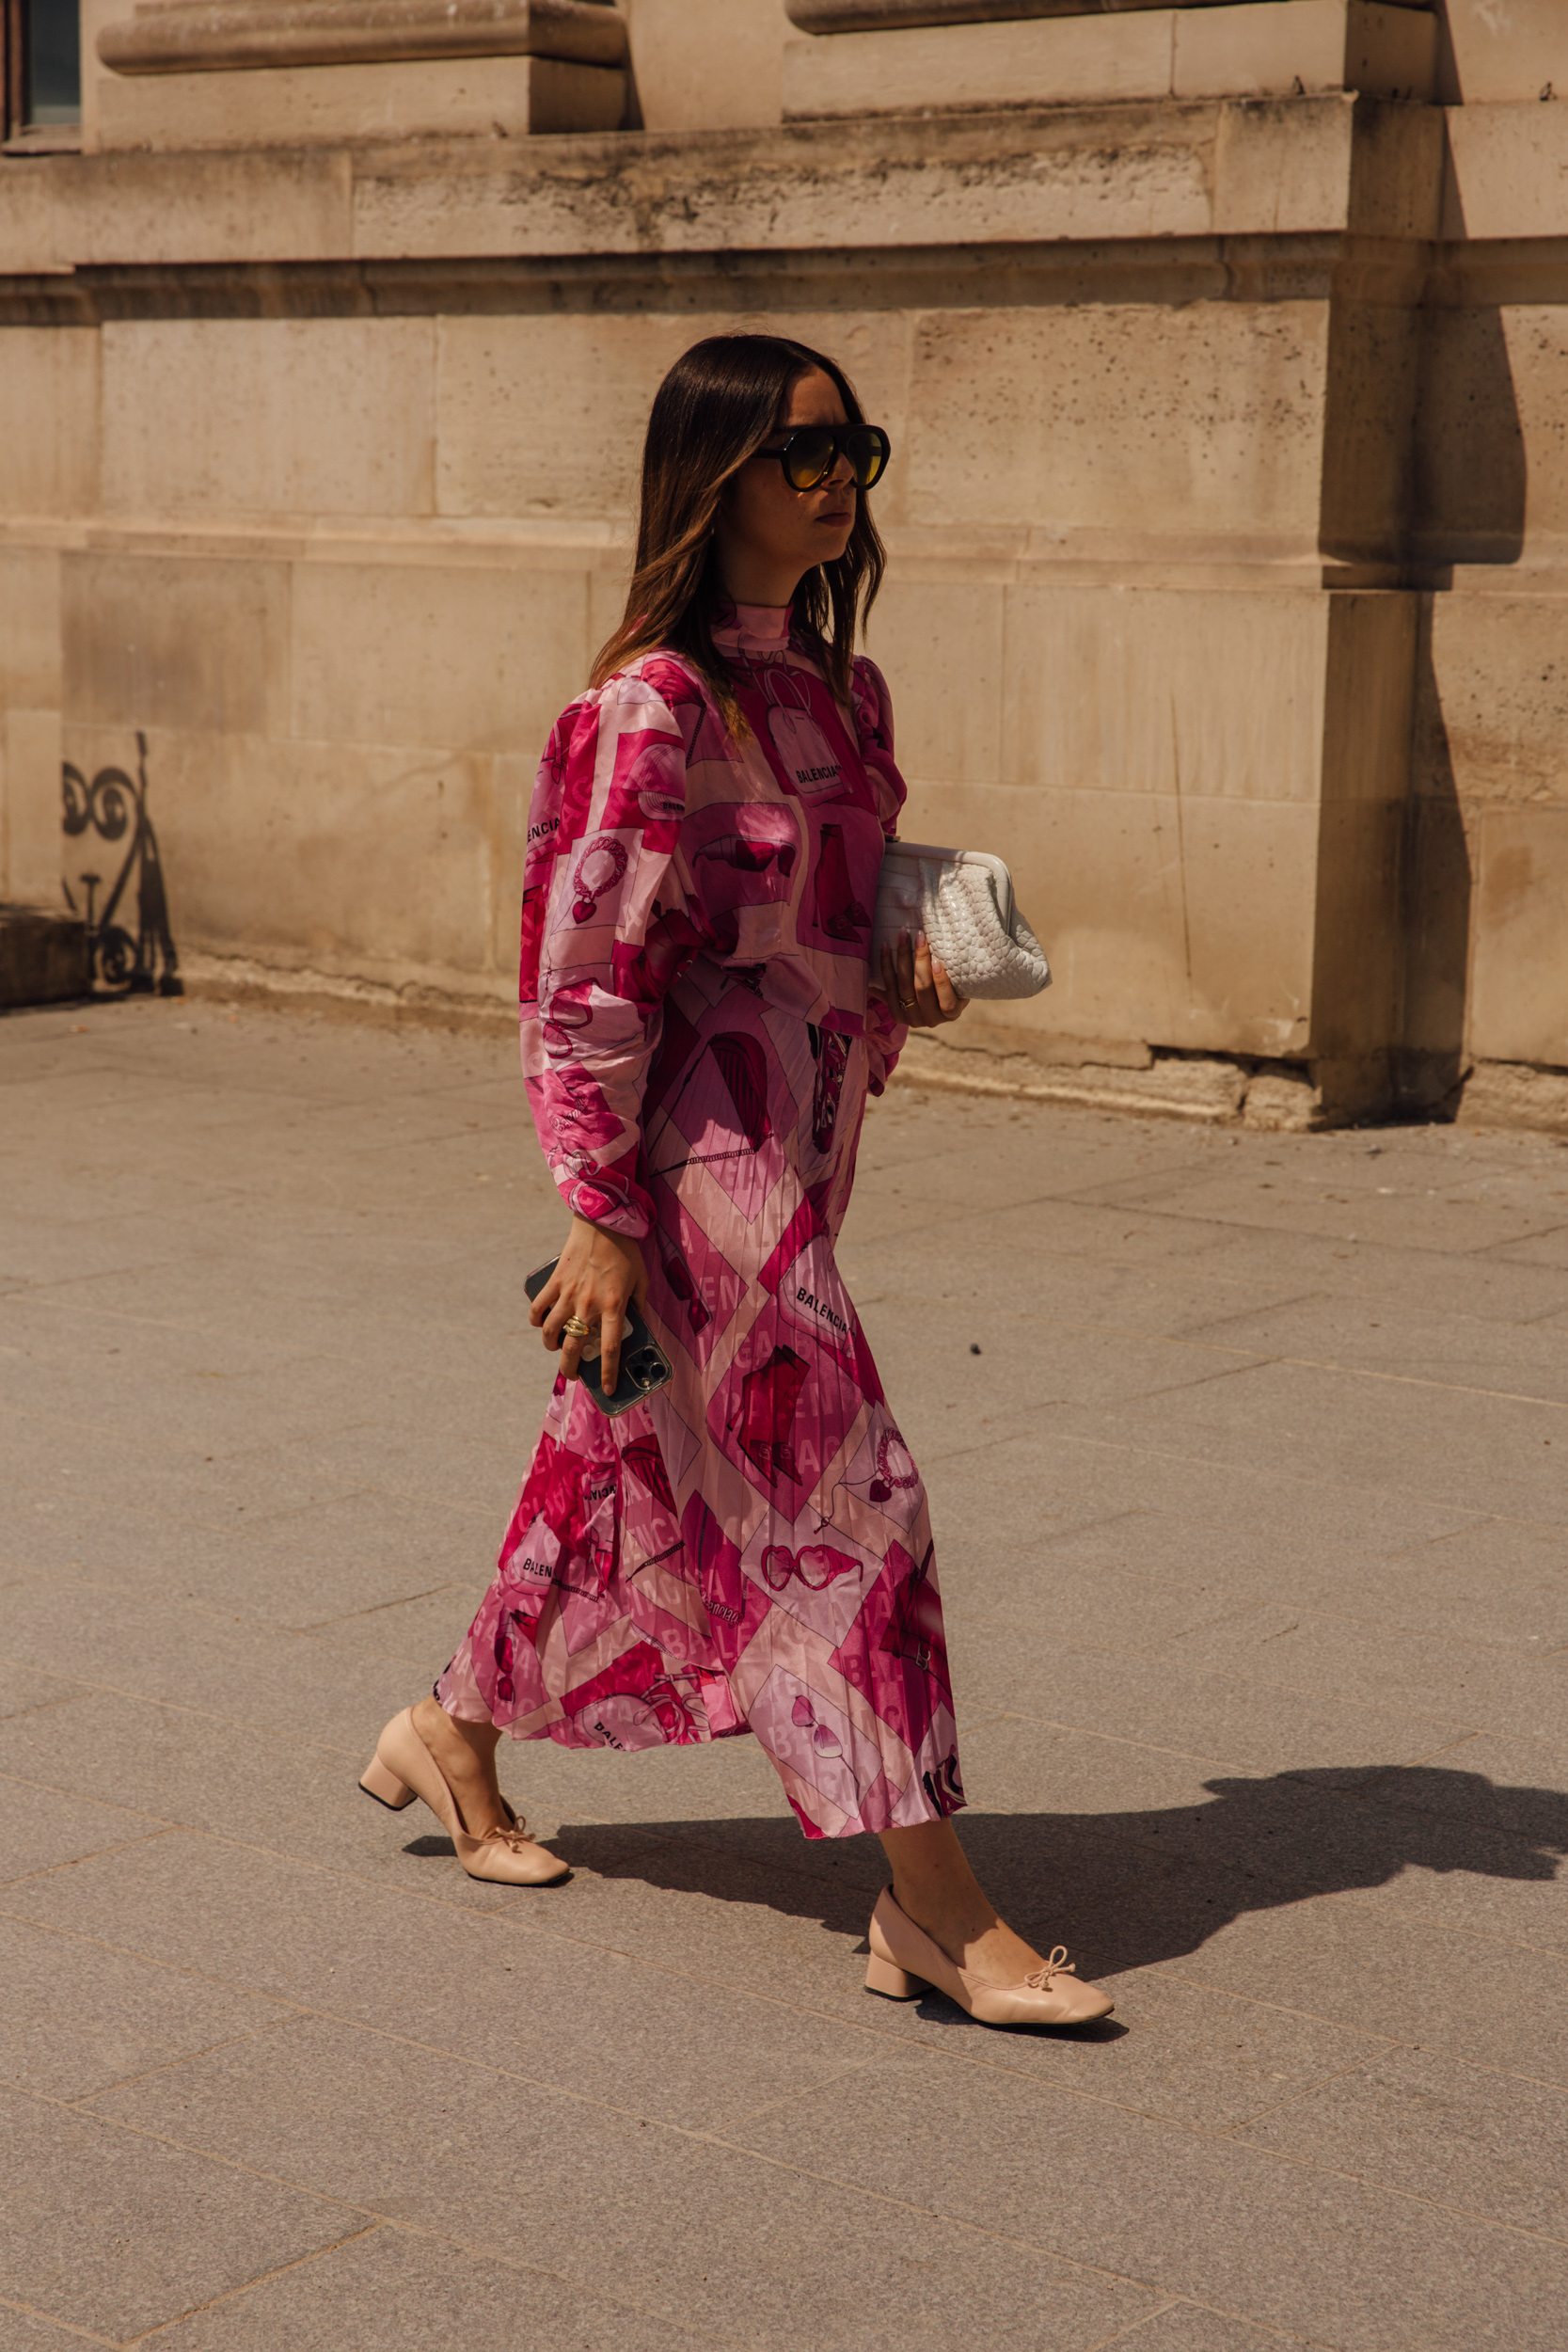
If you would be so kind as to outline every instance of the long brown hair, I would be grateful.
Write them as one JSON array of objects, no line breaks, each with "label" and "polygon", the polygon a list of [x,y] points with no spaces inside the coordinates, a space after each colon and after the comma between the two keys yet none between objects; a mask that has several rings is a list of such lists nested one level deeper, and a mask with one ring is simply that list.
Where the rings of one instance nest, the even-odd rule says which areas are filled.
[{"label": "long brown hair", "polygon": [[[753,333],[708,337],[687,350],[666,375],[654,400],[644,445],[636,562],[623,621],[594,659],[591,680],[595,687],[639,655],[659,647],[678,652],[713,685],[731,725],[738,720],[732,675],[712,640],[713,612],[725,599],[715,548],[715,522],[727,484],[779,427],[793,384],[807,372],[819,371],[835,385],[851,424],[866,421],[849,381],[833,359],[792,340]],[[793,625],[808,634],[839,699],[848,700],[855,637],[877,594],[886,563],[883,545],[860,491],[853,529],[844,555],[805,573],[792,601]]]}]

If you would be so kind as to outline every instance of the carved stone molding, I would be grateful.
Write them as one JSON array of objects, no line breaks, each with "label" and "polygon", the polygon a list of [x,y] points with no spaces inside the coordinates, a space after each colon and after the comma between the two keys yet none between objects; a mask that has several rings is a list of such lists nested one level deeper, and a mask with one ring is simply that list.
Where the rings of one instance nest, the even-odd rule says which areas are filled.
[{"label": "carved stone molding", "polygon": [[109,26],[99,36],[98,56],[118,73],[131,75],[397,62],[493,56],[526,56],[603,67],[619,67],[626,56],[626,25],[609,0],[152,0],[126,22]]},{"label": "carved stone molding", "polygon": [[[798,29],[815,34],[892,30],[940,25],[1207,8],[1230,4],[1230,0],[785,0],[786,13]],[[1429,12],[1434,0],[1391,0],[1391,5]]]},{"label": "carved stone molding", "polygon": [[[938,25],[1145,11],[1166,8],[1225,5],[1227,0],[785,0],[787,16],[800,30],[816,34],[890,30]],[[1416,5],[1425,6],[1428,0],[1415,0]]]}]

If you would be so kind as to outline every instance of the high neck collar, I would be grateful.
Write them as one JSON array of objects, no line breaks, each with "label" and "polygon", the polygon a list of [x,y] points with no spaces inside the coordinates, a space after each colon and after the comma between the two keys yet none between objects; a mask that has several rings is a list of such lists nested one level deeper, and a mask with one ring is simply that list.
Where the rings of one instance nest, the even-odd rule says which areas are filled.
[{"label": "high neck collar", "polygon": [[742,653],[767,654],[783,652],[788,644],[791,609],[788,605],[779,608],[732,603],[721,604],[713,616],[712,630],[714,639]]}]

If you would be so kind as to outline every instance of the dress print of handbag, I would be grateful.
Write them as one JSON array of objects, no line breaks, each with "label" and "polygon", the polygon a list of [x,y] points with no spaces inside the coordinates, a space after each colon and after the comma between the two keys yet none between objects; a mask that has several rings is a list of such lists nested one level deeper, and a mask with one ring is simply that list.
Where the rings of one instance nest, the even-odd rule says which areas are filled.
[{"label": "dress print of handbag", "polygon": [[1001,859],[985,852],[895,841],[888,846],[880,867],[870,962],[874,978],[880,973],[882,948],[896,950],[899,930],[908,930],[911,941],[924,930],[933,959],[942,964],[955,989],[965,998],[1001,999],[1032,997],[1050,984],[1052,975],[1043,949],[1015,904],[1010,870]]},{"label": "dress print of handbag", "polygon": [[841,786],[842,766],[811,709],[810,693],[803,680],[780,661],[761,665],[761,680],[767,709],[767,726],[776,754],[800,797],[809,801],[832,792]]}]

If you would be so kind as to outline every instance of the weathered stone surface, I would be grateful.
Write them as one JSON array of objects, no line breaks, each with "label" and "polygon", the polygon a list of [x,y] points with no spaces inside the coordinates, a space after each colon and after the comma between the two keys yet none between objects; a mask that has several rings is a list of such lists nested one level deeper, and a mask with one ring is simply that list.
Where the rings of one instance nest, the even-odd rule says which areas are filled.
[{"label": "weathered stone surface", "polygon": [[1538,102],[1552,94],[1560,98],[1568,88],[1564,61],[1562,18],[1556,0],[1511,0],[1504,9],[1489,4],[1489,0],[1444,0],[1442,68],[1439,95],[1449,104],[1462,103],[1467,106],[1501,102]]},{"label": "weathered stone surface", "polygon": [[781,119],[783,49],[789,30],[783,0],[621,0],[629,26],[630,55],[639,120],[651,132],[691,132],[777,125]]},{"label": "weathered stone surface", "polygon": [[99,336],[89,328],[14,328],[7,334],[5,365],[0,368],[0,516],[75,516],[91,512],[98,502]]},{"label": "weathered stone surface", "polygon": [[1473,1051],[1485,1061],[1568,1066],[1568,962],[1562,951],[1568,933],[1568,806],[1489,806],[1481,811],[1479,822],[1470,1027]]},{"label": "weathered stone surface", "polygon": [[625,21],[602,0],[157,0],[101,33],[96,48],[102,61],[121,74],[387,62],[455,56],[535,56],[617,67],[626,55]]},{"label": "weathered stone surface", "polygon": [[99,85],[99,136],[102,149],[172,151],[383,142],[407,135],[503,137],[611,130],[622,120],[626,100],[626,78],[619,70],[530,55],[446,56],[406,62],[260,67],[238,72],[161,72]]},{"label": "weathered stone surface", "polygon": [[103,500],[108,511],[135,515],[243,516],[429,514],[433,507],[435,331],[433,322],[416,319],[230,320],[198,323],[178,320],[128,322],[103,329],[106,420],[103,448]]},{"label": "weathered stone surface", "polygon": [[1006,24],[953,24],[911,31],[855,33],[789,41],[784,50],[783,108],[785,120],[915,111],[945,106],[993,107],[1013,103],[1077,103],[1161,98],[1171,92],[1171,13],[1168,9],[1113,20],[1090,15]]},{"label": "weathered stone surface", "polygon": [[833,24],[831,39],[791,41],[784,54],[784,119],[829,116],[862,117],[905,110],[1152,98],[1304,96],[1344,90],[1375,98],[1429,99],[1434,90],[1436,23],[1423,8],[1357,0],[1253,0],[1253,4],[1097,13],[1047,10],[986,11],[991,22],[926,16],[925,28],[853,32]]},{"label": "weathered stone surface", "polygon": [[1263,0],[1263,5],[1229,5],[1176,12],[1173,24],[1172,91],[1179,97],[1204,94],[1267,97],[1345,89],[1374,98],[1428,100],[1433,93],[1437,40],[1435,21],[1425,9],[1360,0]]}]

